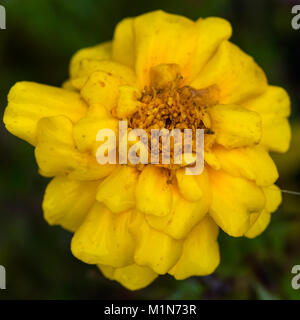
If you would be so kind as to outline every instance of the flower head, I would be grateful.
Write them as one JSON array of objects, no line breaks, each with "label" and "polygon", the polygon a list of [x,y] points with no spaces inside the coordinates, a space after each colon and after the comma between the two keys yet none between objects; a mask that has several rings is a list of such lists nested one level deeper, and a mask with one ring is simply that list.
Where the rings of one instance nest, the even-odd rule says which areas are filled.
[{"label": "flower head", "polygon": [[[268,151],[286,152],[290,141],[290,128],[287,118],[290,113],[290,100],[284,89],[268,84],[265,74],[253,59],[228,40],[231,35],[231,26],[226,20],[219,18],[200,19],[195,22],[183,17],[158,11],[121,21],[116,27],[112,41],[78,51],[71,60],[70,79],[60,88],[27,82],[17,83],[9,93],[4,122],[10,132],[35,146],[35,155],[41,175],[53,178],[46,190],[43,203],[44,218],[52,225],[58,224],[74,232],[71,247],[74,256],[87,263],[98,265],[104,275],[133,290],[147,286],[159,275],[169,273],[177,279],[211,274],[219,264],[220,259],[217,239],[219,228],[234,237],[256,237],[265,229],[281,201],[280,189],[274,185],[279,175]],[[142,128],[149,134],[152,129],[204,129],[204,171],[199,175],[186,175],[184,166],[173,163],[169,165],[143,165],[99,164],[96,160],[96,153],[102,142],[96,140],[97,131],[105,127],[117,132],[119,120],[128,120],[129,129]]]}]

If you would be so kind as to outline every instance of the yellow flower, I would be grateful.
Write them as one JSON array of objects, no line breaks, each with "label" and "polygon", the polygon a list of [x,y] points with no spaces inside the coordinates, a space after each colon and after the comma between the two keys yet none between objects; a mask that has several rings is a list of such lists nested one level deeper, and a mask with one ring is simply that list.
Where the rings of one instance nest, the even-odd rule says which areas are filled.
[{"label": "yellow flower", "polygon": [[[71,248],[75,257],[87,263],[98,265],[105,276],[132,290],[147,286],[159,275],[169,273],[177,279],[212,274],[220,261],[217,237],[220,228],[233,237],[256,237],[267,227],[271,215],[281,202],[281,192],[274,184],[278,177],[278,173],[268,151],[286,152],[290,141],[290,128],[287,118],[290,113],[290,100],[284,89],[269,85],[264,73],[254,60],[229,41],[232,27],[226,20],[214,17],[192,21],[183,17],[157,11],[121,21],[116,27],[112,41],[81,50],[74,55],[70,67],[70,79],[60,88],[27,82],[17,83],[10,91],[3,122],[11,133],[35,146],[35,155],[41,174],[46,177],[54,177],[47,187],[43,203],[44,218],[52,225],[58,224],[74,233]],[[205,128],[205,167],[202,175],[186,175],[184,169],[178,166],[97,164],[95,155],[100,142],[96,140],[96,133],[104,127],[117,131],[119,119],[126,119],[132,128],[138,126],[145,129],[169,127],[183,129],[189,126]]]}]

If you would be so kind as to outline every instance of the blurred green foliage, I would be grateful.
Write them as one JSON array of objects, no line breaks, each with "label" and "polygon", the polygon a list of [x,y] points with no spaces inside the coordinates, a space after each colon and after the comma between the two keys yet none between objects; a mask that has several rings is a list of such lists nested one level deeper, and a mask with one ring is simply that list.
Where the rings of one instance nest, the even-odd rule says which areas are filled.
[{"label": "blurred green foliage", "polygon": [[[147,288],[136,292],[129,292],[116,283],[105,279],[95,267],[83,264],[72,256],[69,247],[71,234],[58,227],[49,227],[42,218],[41,205],[43,192],[48,181],[38,175],[31,147],[9,134],[1,123],[0,142],[1,146],[0,213],[0,263],[7,268],[7,290],[0,291],[0,299],[115,299],[300,299],[300,292],[291,288],[291,267],[300,263],[300,218],[299,211],[300,197],[285,194],[283,204],[278,212],[274,214],[271,224],[264,234],[253,240],[242,238],[231,238],[221,233],[219,238],[222,262],[214,275],[201,278],[191,278],[184,281],[176,281],[169,276],[161,277]],[[187,16],[193,19],[209,16],[221,16],[232,22],[234,32],[232,40],[255,58],[267,73],[270,83],[283,86],[289,91],[293,104],[292,122],[297,126],[299,115],[300,81],[300,32],[291,28],[291,7],[298,1],[222,0],[154,0],[150,1],[100,0],[9,0],[0,2],[7,8],[7,30],[0,30],[0,102],[2,115],[6,102],[6,97],[10,87],[17,81],[28,80],[59,86],[68,76],[68,64],[71,56],[76,50],[110,39],[116,24],[123,18],[158,9]],[[284,189],[300,190],[300,157],[299,144],[294,143],[290,152],[279,157],[278,163],[283,170],[278,183]],[[296,137],[295,141],[300,141],[300,129]]]}]

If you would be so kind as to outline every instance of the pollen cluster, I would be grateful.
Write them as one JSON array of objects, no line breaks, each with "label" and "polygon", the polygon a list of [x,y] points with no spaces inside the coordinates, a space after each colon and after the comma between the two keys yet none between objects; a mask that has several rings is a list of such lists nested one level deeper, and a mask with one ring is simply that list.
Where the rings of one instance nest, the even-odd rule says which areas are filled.
[{"label": "pollen cluster", "polygon": [[[150,133],[152,129],[160,129],[165,128],[169,130],[177,128],[181,130],[188,129],[196,130],[197,129],[205,129],[207,133],[211,133],[210,126],[210,119],[207,112],[207,108],[218,103],[217,98],[218,87],[212,86],[207,88],[198,90],[187,85],[184,85],[184,80],[179,72],[173,72],[177,65],[160,65],[152,69],[152,74],[150,86],[146,86],[140,99],[142,106],[129,118],[129,126],[132,128],[141,128]],[[169,72],[166,77],[166,68]]]},{"label": "pollen cluster", "polygon": [[[208,108],[218,103],[218,87],[214,85],[203,89],[196,89],[190,86],[184,84],[184,79],[180,73],[178,66],[174,64],[162,64],[151,69],[150,78],[150,85],[145,87],[139,100],[141,106],[131,116],[128,120],[129,126],[132,130],[138,128],[143,129],[147,132],[150,141],[152,129],[167,129],[170,131],[174,129],[179,129],[183,132],[186,129],[191,129],[193,133],[193,152],[195,152],[196,145],[195,140],[196,134],[196,129],[204,129],[205,134],[215,134],[210,128],[211,124],[208,112]],[[173,150],[171,150],[171,165],[159,165],[171,169],[178,168],[173,162]],[[160,147],[160,152],[162,147],[159,141]]]}]

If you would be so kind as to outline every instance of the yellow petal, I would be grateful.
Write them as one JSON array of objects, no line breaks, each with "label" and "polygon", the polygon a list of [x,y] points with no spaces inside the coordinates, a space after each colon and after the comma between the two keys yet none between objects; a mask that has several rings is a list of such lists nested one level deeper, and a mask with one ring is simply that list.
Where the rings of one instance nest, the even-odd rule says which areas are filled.
[{"label": "yellow petal", "polygon": [[128,289],[133,291],[141,289],[147,286],[156,279],[158,275],[151,269],[147,267],[140,266],[133,264],[128,266],[120,268],[113,268],[109,266],[99,265],[98,266],[104,275],[111,280],[115,280]]},{"label": "yellow petal", "polygon": [[218,170],[222,167],[221,166],[216,156],[213,152],[212,150],[205,150],[204,155],[204,159],[206,164],[213,168],[213,169]]},{"label": "yellow petal", "polygon": [[133,263],[133,255],[134,245],[133,240],[128,231],[128,225],[131,218],[131,212],[126,212],[118,214],[114,214],[107,209],[103,204],[97,203],[91,209],[83,223],[75,233],[72,240],[71,249],[74,256],[86,263],[93,264],[103,264],[115,267],[122,267]]},{"label": "yellow petal", "polygon": [[159,274],[165,274],[177,261],[181,253],[181,249],[182,245],[181,242],[173,239],[167,235],[151,228],[146,221],[143,214],[137,211],[130,225],[130,230],[134,238],[136,246],[134,256],[134,260],[136,264],[149,267]]},{"label": "yellow petal", "polygon": [[264,150],[264,148],[260,147],[228,149],[219,146],[214,148],[214,152],[218,159],[221,165],[222,169],[232,175],[243,177],[255,181],[257,185],[262,186],[268,186],[272,184],[277,180],[278,176],[278,172],[275,164],[270,156],[267,151]]},{"label": "yellow petal", "polygon": [[72,85],[72,81],[71,80],[67,80],[63,82],[62,87],[63,89],[71,91],[76,91],[77,89]]},{"label": "yellow petal", "polygon": [[119,88],[120,92],[116,110],[116,114],[119,119],[125,119],[136,111],[141,106],[141,102],[138,101],[139,96],[140,98],[140,93],[138,89],[134,87],[128,86],[122,86]]},{"label": "yellow petal", "polygon": [[88,182],[78,181],[72,180],[66,177],[61,177],[57,176],[47,186],[42,205],[45,219],[51,225],[60,225],[70,231],[75,231],[80,226],[89,210],[95,201],[97,187],[99,183],[98,181]]},{"label": "yellow petal", "polygon": [[267,147],[268,150],[281,153],[285,153],[289,149],[291,138],[291,128],[289,122],[286,118],[277,116],[276,114],[261,114],[262,122],[262,137],[260,143],[261,144]]},{"label": "yellow petal", "polygon": [[261,114],[267,113],[271,113],[281,117],[289,117],[291,110],[291,104],[290,99],[287,93],[283,88],[275,86],[268,86],[267,90],[262,94],[255,98],[245,101],[242,105],[248,109],[257,112]]},{"label": "yellow petal", "polygon": [[230,23],[224,19],[216,17],[209,17],[204,19],[200,18],[196,23],[196,26],[198,35],[197,44],[197,48],[193,60],[193,68],[191,73],[191,79],[193,79],[197,76],[199,72],[204,66],[212,55],[214,54],[218,47],[224,40],[228,40],[231,36],[232,30]]},{"label": "yellow petal", "polygon": [[134,67],[135,53],[134,43],[135,39],[134,31],[133,26],[133,18],[126,18],[119,23],[116,27],[114,32],[112,52],[112,58],[116,61],[125,65],[132,68]]},{"label": "yellow petal", "polygon": [[84,116],[87,110],[87,107],[80,97],[78,93],[54,87],[28,82],[19,82],[12,87],[8,96],[8,105],[5,111],[4,118],[3,120],[8,131],[20,138],[34,145],[36,144],[36,127],[38,122],[41,118],[59,115],[64,115],[74,122],[76,122]]},{"label": "yellow petal", "polygon": [[82,118],[79,122],[75,124],[73,132],[73,136],[77,149],[82,152],[96,150],[102,143],[96,140],[97,134],[101,129],[108,129],[113,130],[118,137],[118,132],[119,124],[117,119],[112,118],[112,116],[105,116],[101,117],[89,112],[86,117]]},{"label": "yellow petal", "polygon": [[171,212],[166,216],[161,217],[152,215],[145,215],[145,219],[146,219],[150,226],[159,231],[163,232],[167,234],[173,238],[178,240],[183,239],[200,220],[205,216],[208,211],[211,199],[210,195],[203,194],[202,200],[195,202],[190,202],[185,200],[179,193],[175,187],[172,190],[173,195],[173,199],[172,203]]},{"label": "yellow petal", "polygon": [[35,151],[35,156],[41,172],[45,176],[49,177],[57,175],[68,175],[70,179],[81,180],[98,180],[108,175],[116,167],[113,165],[101,165],[97,163],[96,158],[86,153],[82,153],[77,150],[74,143],[72,134],[73,126],[70,120],[63,116],[56,116],[58,117],[44,118],[39,121],[37,127],[37,145]]},{"label": "yellow petal", "polygon": [[128,18],[123,20],[117,25],[114,35],[112,55],[114,60],[133,68],[136,62],[136,70],[140,78],[141,88],[149,82],[149,72],[151,67],[164,63],[174,63],[179,64],[188,83],[189,78],[194,78],[215,51],[220,43],[231,36],[231,26],[226,20],[213,17],[205,19],[200,19],[195,23],[183,17],[175,15],[168,14],[162,11],[155,11],[140,16],[136,18]]},{"label": "yellow petal", "polygon": [[271,218],[271,216],[269,212],[265,210],[263,210],[259,213],[256,213],[252,214],[250,219],[252,220],[252,218],[254,222],[250,229],[246,232],[245,236],[252,239],[253,238],[257,237],[259,235],[266,229],[270,222]]},{"label": "yellow petal", "polygon": [[202,276],[211,274],[217,267],[220,261],[219,247],[217,242],[218,230],[217,226],[210,217],[206,217],[190,232],[184,242],[182,254],[179,260],[173,268],[168,272],[178,280],[186,279],[191,276]]},{"label": "yellow petal", "polygon": [[114,270],[115,272],[116,268],[110,266],[98,264],[98,267],[101,271],[104,276],[110,280],[114,280]]},{"label": "yellow petal", "polygon": [[100,184],[97,193],[97,200],[104,203],[111,211],[117,213],[131,209],[135,206],[135,188],[137,183],[138,177],[138,173],[136,169],[131,167],[125,166],[121,166],[118,168],[104,180]]},{"label": "yellow petal", "polygon": [[271,213],[276,211],[282,201],[282,196],[281,191],[279,187],[275,185],[270,185],[272,186],[264,187],[263,190],[266,200],[265,207],[266,211],[270,212]]},{"label": "yellow petal", "polygon": [[119,92],[120,80],[116,77],[106,72],[102,71],[97,71],[91,74],[91,75],[83,87],[81,91],[82,96],[89,105],[94,104],[98,104],[102,105],[109,111],[113,109],[116,105],[118,100]]},{"label": "yellow petal", "polygon": [[136,57],[136,62],[135,67],[141,88],[149,84],[149,73],[151,68],[160,64],[170,64],[174,63],[179,65],[184,79],[190,74],[191,70],[197,42],[197,35],[196,24],[192,21],[184,17],[166,13],[162,11],[155,11],[136,17],[133,22],[134,26]]},{"label": "yellow petal", "polygon": [[250,223],[251,227],[250,228],[245,235],[245,236],[249,238],[253,238],[259,235],[266,229],[270,222],[271,218],[271,213],[276,211],[282,200],[281,192],[279,188],[275,185],[271,185],[262,189],[264,193],[265,199],[265,207],[262,211],[257,213],[251,214],[250,219]]},{"label": "yellow petal", "polygon": [[285,179],[291,179],[298,170],[299,170],[300,166],[300,155],[298,146],[300,145],[300,121],[296,120],[291,124],[292,134],[291,144],[289,149],[286,155],[284,157],[280,154],[276,154],[272,155],[276,164],[281,175],[285,177]]},{"label": "yellow petal", "polygon": [[136,77],[133,70],[123,65],[113,61],[109,60],[99,60],[83,59],[80,64],[80,66],[77,72],[72,79],[72,85],[78,89],[82,89],[85,84],[90,76],[95,72],[99,72],[101,71],[110,75],[117,78],[121,84],[127,85],[136,85],[137,83]]},{"label": "yellow petal", "polygon": [[250,99],[242,104],[248,109],[260,113],[262,120],[262,135],[261,144],[267,147],[270,151],[281,152],[285,152],[288,150],[291,138],[291,130],[287,118],[290,114],[291,110],[291,104],[290,99],[287,93],[283,88],[269,85],[267,91],[254,99]]},{"label": "yellow petal", "polygon": [[87,59],[92,60],[106,60],[111,58],[111,42],[107,42],[91,47],[82,49],[75,53],[71,60],[70,67],[70,72],[71,78],[73,78],[77,77],[79,69],[80,69],[82,61]]},{"label": "yellow petal", "polygon": [[260,141],[262,133],[261,124],[261,118],[259,114],[234,105],[217,105],[208,110],[211,117],[212,125],[211,129],[215,132],[216,138],[216,142],[228,148],[234,148],[238,147],[251,146],[256,144]]},{"label": "yellow petal", "polygon": [[199,201],[205,197],[210,198],[210,188],[209,177],[206,169],[204,168],[203,172],[199,175],[185,175],[185,167],[176,171],[176,177],[179,190],[182,196],[188,201]]},{"label": "yellow petal", "polygon": [[72,135],[72,131],[73,127],[71,122],[68,118],[61,116],[57,116],[59,117],[43,118],[38,122],[37,129],[37,145],[35,151],[36,160],[43,173],[46,173],[52,176],[63,174],[71,172],[76,165],[80,160],[80,154],[75,150]]},{"label": "yellow petal", "polygon": [[136,208],[146,214],[150,214],[160,216],[164,216],[170,213],[172,201],[172,192],[170,186],[167,182],[167,174],[166,170],[153,166],[147,165],[143,170],[139,177],[136,189]]},{"label": "yellow petal", "polygon": [[260,67],[254,62],[253,58],[245,53],[235,45],[227,41],[223,41],[220,45],[216,53],[209,61],[201,71],[197,78],[192,82],[191,86],[199,89],[207,87],[211,85],[217,85],[220,90],[220,103],[225,104],[237,104],[263,93],[267,88],[267,81],[264,73]]},{"label": "yellow petal", "polygon": [[180,73],[180,69],[178,65],[176,64],[158,64],[160,65],[153,66],[150,70],[150,86],[157,90],[159,90],[163,88],[166,88],[171,82],[176,81],[176,79]]},{"label": "yellow petal", "polygon": [[217,171],[210,169],[209,171],[212,193],[212,203],[209,212],[215,221],[225,232],[234,237],[238,237],[244,235],[250,227],[250,214],[252,213],[261,211],[265,204],[265,198],[261,189],[254,183],[248,180],[230,175],[221,170]]}]

